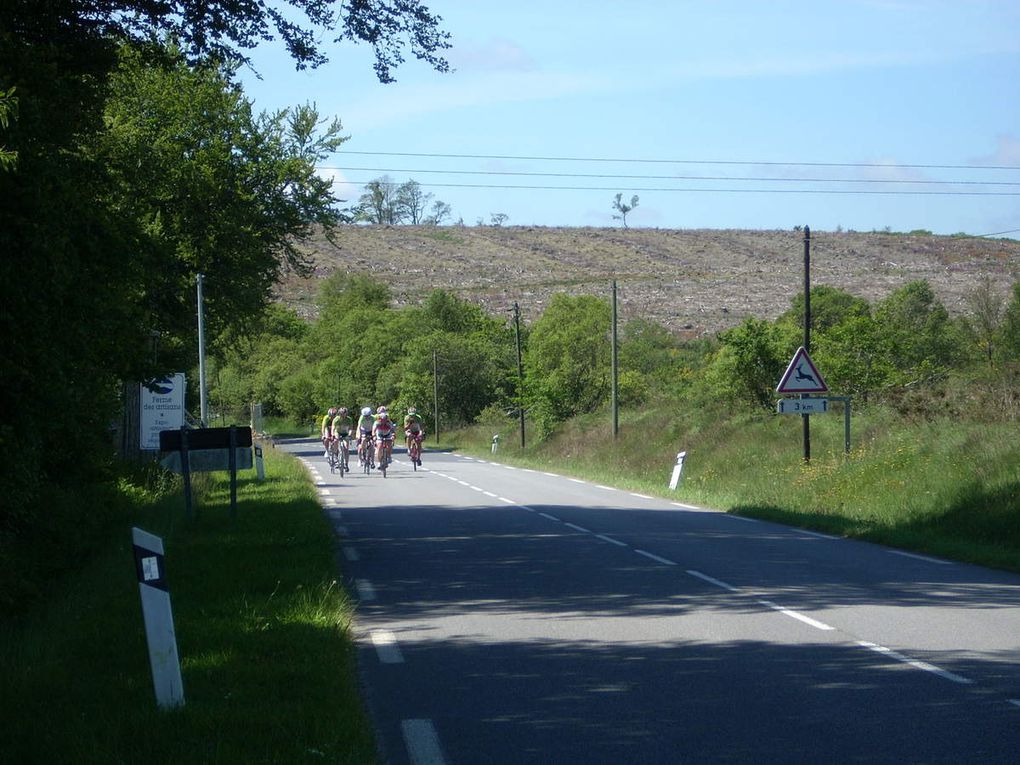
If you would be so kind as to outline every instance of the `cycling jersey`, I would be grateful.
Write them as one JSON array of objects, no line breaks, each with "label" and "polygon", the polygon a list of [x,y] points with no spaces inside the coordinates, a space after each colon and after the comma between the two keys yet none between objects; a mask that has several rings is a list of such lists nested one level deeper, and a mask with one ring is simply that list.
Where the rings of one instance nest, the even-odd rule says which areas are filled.
[{"label": "cycling jersey", "polygon": [[375,422],[375,418],[371,415],[364,415],[359,418],[358,426],[361,432],[365,434],[371,433],[372,428]]},{"label": "cycling jersey", "polygon": [[331,433],[330,428],[333,418],[331,415],[327,414],[322,418],[320,429],[321,434],[325,438]]},{"label": "cycling jersey", "polygon": [[403,426],[405,430],[408,430],[413,433],[417,433],[421,432],[423,423],[421,417],[416,414],[409,414],[405,417]]},{"label": "cycling jersey", "polygon": [[332,420],[332,432],[335,437],[341,436],[345,437],[349,435],[352,427],[352,420],[348,417],[342,417],[338,415]]},{"label": "cycling jersey", "polygon": [[395,423],[388,417],[377,417],[373,427],[373,433],[382,438],[391,438],[395,428]]}]

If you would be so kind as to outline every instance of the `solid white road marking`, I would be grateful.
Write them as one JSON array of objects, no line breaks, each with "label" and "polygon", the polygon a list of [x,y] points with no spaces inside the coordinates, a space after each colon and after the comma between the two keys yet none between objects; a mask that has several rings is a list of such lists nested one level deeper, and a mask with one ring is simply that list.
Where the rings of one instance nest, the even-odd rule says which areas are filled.
[{"label": "solid white road marking", "polygon": [[412,765],[446,765],[446,760],[442,752],[437,733],[431,720],[425,719],[411,719],[401,721],[401,728],[408,753]]},{"label": "solid white road marking", "polygon": [[630,495],[634,497],[645,499],[653,499],[653,497],[646,495],[645,495],[638,493],[631,492]]},{"label": "solid white road marking", "polygon": [[910,558],[940,565],[954,565],[951,561],[942,560],[922,555],[896,550],[888,550],[890,553],[904,557]]},{"label": "solid white road marking", "polygon": [[625,543],[605,535],[596,534],[596,538],[597,538],[615,545],[623,547],[629,546]]},{"label": "solid white road marking", "polygon": [[906,656],[881,645],[863,641],[858,641],[859,645],[919,669],[930,672],[953,682],[960,684],[972,684],[973,680],[957,675],[925,662],[911,659]]},{"label": "solid white road marking", "polygon": [[664,558],[643,550],[635,548],[634,552],[660,563],[673,566],[677,565],[674,561]]},{"label": "solid white road marking", "polygon": [[328,497],[330,493],[328,489],[322,488],[319,489],[319,494],[323,496],[327,496]]},{"label": "solid white road marking", "polygon": [[729,584],[714,578],[695,570],[687,570],[688,574],[707,582],[732,592],[739,592],[739,589]]},{"label": "solid white road marking", "polygon": [[569,478],[568,480],[575,483],[582,484],[586,484],[587,482],[583,480],[573,478]]},{"label": "solid white road marking", "polygon": [[596,487],[602,489],[610,491],[616,491],[618,490],[614,487],[607,486],[603,485],[596,485]]},{"label": "solid white road marking", "polygon": [[769,601],[759,600],[759,603],[790,617],[796,619],[817,629],[825,631],[833,630],[834,628],[826,624],[799,613],[778,605]]},{"label": "solid white road marking", "polygon": [[676,502],[671,502],[672,505],[675,506],[690,510],[702,510],[699,507],[687,504]]},{"label": "solid white road marking", "polygon": [[356,589],[360,600],[366,601],[375,600],[376,598],[376,594],[373,585],[366,579],[357,579],[355,582]]},{"label": "solid white road marking", "polygon": [[584,533],[591,533],[590,530],[585,528],[568,522],[565,525],[578,531]]},{"label": "solid white road marking", "polygon": [[359,554],[355,548],[348,546],[342,548],[345,559],[350,562],[354,562],[359,560],[360,558]]},{"label": "solid white road marking", "polygon": [[404,659],[394,636],[391,632],[383,630],[376,630],[371,632],[371,639],[381,663],[386,664],[394,664],[403,663]]}]

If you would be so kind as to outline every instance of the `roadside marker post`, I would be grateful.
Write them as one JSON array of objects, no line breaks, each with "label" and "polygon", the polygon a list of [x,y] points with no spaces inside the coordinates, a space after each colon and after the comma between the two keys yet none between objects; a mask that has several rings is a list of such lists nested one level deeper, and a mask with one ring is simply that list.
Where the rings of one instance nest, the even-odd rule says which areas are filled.
[{"label": "roadside marker post", "polygon": [[135,565],[139,588],[151,670],[157,703],[162,710],[184,705],[184,693],[164,561],[163,539],[135,527],[132,532]]},{"label": "roadside marker post", "polygon": [[262,447],[259,445],[254,445],[255,459],[255,463],[257,479],[260,482],[265,480],[265,472]]},{"label": "roadside marker post", "polygon": [[498,450],[499,440],[499,434],[495,434],[492,439],[491,453],[495,454]]},{"label": "roadside marker post", "polygon": [[669,485],[670,490],[676,490],[682,477],[682,473],[687,453],[686,451],[682,451],[677,454],[676,463],[673,469]]}]

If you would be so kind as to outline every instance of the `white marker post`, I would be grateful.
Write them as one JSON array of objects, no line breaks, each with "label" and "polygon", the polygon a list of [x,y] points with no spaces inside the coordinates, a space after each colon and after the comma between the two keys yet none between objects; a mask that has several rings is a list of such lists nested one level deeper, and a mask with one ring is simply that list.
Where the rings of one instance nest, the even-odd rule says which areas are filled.
[{"label": "white marker post", "polygon": [[674,466],[669,486],[670,490],[676,490],[677,487],[682,477],[682,472],[686,456],[686,451],[682,451],[677,454],[676,466]]},{"label": "white marker post", "polygon": [[164,562],[164,551],[162,539],[137,528],[133,528],[132,533],[136,568],[152,675],[158,705],[164,709],[184,705],[184,694]]},{"label": "white marker post", "polygon": [[257,476],[257,480],[260,482],[265,480],[265,472],[263,454],[261,446],[255,444],[254,448],[255,456],[255,464]]}]

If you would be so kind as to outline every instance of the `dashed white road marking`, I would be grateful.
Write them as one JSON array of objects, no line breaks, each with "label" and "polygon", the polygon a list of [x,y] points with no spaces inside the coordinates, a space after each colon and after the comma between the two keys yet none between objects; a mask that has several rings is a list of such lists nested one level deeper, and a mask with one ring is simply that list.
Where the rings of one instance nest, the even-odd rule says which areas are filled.
[{"label": "dashed white road marking", "polygon": [[408,754],[412,765],[446,765],[446,760],[442,752],[437,732],[431,720],[425,719],[410,719],[401,721],[401,728]]},{"label": "dashed white road marking", "polygon": [[1008,702],[1013,705],[1019,707],[1020,707],[1020,699],[1009,699]]},{"label": "dashed white road marking", "polygon": [[558,474],[550,472],[544,472],[543,470],[543,475],[550,477],[560,477]]},{"label": "dashed white road marking", "polygon": [[759,603],[769,608],[823,631],[830,631],[834,629],[833,627],[792,610],[786,608],[772,602],[759,599]]},{"label": "dashed white road marking", "polygon": [[497,498],[497,495],[491,492],[487,491],[483,491],[482,493],[492,498]]},{"label": "dashed white road marking", "polygon": [[502,502],[513,505],[517,504],[515,501],[501,496],[497,498]]},{"label": "dashed white road marking", "polygon": [[675,502],[675,501],[670,503],[671,505],[685,509],[692,510],[701,510],[701,508],[693,505],[683,503]]},{"label": "dashed white road marking", "polygon": [[367,601],[376,600],[376,593],[371,583],[366,579],[358,579],[354,581],[360,600]]},{"label": "dashed white road marking", "polygon": [[384,664],[394,664],[403,663],[404,659],[393,633],[385,630],[374,630],[371,634],[371,639],[380,662]]},{"label": "dashed white road marking", "polygon": [[469,487],[470,485],[469,483],[459,479],[454,479],[457,483],[466,487]]},{"label": "dashed white road marking", "polygon": [[631,492],[630,495],[631,496],[644,499],[653,499],[653,497],[639,493]]},{"label": "dashed white road marking", "polygon": [[890,553],[904,557],[941,565],[953,565],[952,561],[943,560],[908,552],[897,550],[888,550]]},{"label": "dashed white road marking", "polygon": [[947,671],[928,663],[912,659],[888,648],[880,645],[864,641],[858,641],[858,645],[919,669],[930,672],[953,682],[960,684],[973,684],[972,680]]},{"label": "dashed white road marking", "polygon": [[550,520],[558,522],[561,520],[555,516],[543,512],[539,512],[538,514],[543,517]]},{"label": "dashed white road marking", "polygon": [[732,592],[739,592],[739,589],[727,583],[707,575],[695,570],[686,570],[688,574],[714,585]]},{"label": "dashed white road marking", "polygon": [[608,536],[600,534],[596,534],[595,537],[602,540],[621,547],[626,547],[629,546],[625,543]]},{"label": "dashed white road marking", "polygon": [[795,529],[798,533],[822,539],[829,540],[833,540],[838,541],[840,538],[836,536],[825,534],[804,529]]},{"label": "dashed white road marking", "polygon": [[674,566],[678,564],[673,561],[643,550],[635,548],[634,552],[657,562],[667,565]]},{"label": "dashed white road marking", "polygon": [[355,548],[348,546],[344,546],[342,549],[345,559],[350,562],[355,562],[360,560],[360,556],[358,552]]},{"label": "dashed white road marking", "polygon": [[614,487],[607,486],[603,485],[598,485],[597,483],[596,488],[597,488],[610,491],[616,491],[618,490]]},{"label": "dashed white road marking", "polygon": [[580,484],[584,484],[588,483],[586,481],[574,478],[568,478],[569,481]]},{"label": "dashed white road marking", "polygon": [[589,529],[567,522],[565,525],[578,531],[584,533],[592,533]]}]

